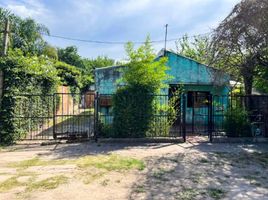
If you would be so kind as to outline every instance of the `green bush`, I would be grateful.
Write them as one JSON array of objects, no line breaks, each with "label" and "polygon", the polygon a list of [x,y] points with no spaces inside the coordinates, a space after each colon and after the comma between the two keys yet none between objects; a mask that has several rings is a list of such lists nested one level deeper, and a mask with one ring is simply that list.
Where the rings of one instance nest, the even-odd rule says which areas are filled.
[{"label": "green bush", "polygon": [[[38,116],[49,109],[52,114],[52,102],[49,108],[44,105],[48,105],[46,95],[56,92],[59,83],[59,79],[57,75],[57,71],[50,60],[44,57],[30,56],[24,56],[20,50],[10,52],[9,57],[1,58],[0,61],[0,65],[4,73],[4,82],[3,95],[0,113],[0,144],[10,144],[21,136],[26,133],[27,120],[25,121],[18,119],[18,111],[20,108],[20,116]],[[33,105],[33,109],[30,110],[25,107],[21,111],[22,103],[26,104],[29,99],[18,96],[21,94],[44,94],[37,96],[32,96],[29,105]],[[39,124],[37,120],[34,120],[36,124],[32,124],[33,129]]]},{"label": "green bush", "polygon": [[113,130],[115,131],[114,136],[117,137],[145,137],[148,130],[149,130],[151,121],[153,116],[153,96],[147,88],[143,86],[139,85],[134,85],[132,86],[126,86],[118,89],[116,93],[113,97],[113,113],[114,117],[113,122]]},{"label": "green bush", "polygon": [[238,107],[230,108],[225,112],[224,128],[228,137],[248,137],[252,136],[251,133],[251,128],[250,123],[248,117],[248,113],[241,107],[243,106],[236,106]]}]

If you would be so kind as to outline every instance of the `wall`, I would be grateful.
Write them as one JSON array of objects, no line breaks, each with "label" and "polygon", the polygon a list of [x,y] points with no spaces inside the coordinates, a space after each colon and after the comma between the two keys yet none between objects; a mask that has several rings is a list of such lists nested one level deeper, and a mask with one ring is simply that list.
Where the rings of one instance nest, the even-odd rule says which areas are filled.
[{"label": "wall", "polygon": [[191,59],[182,56],[171,52],[167,52],[166,55],[168,58],[167,66],[171,68],[166,72],[173,77],[175,77],[171,80],[167,82],[170,84],[175,84],[182,83],[186,85],[190,84],[201,85],[215,85],[216,82],[218,86],[219,85],[224,85],[229,84],[229,76],[221,71],[220,71],[197,62]]},{"label": "wall", "polygon": [[[186,90],[190,90],[196,91],[200,89],[204,91],[210,91],[214,94],[221,95],[225,95],[228,93],[228,89],[229,81],[230,77],[226,74],[220,71],[210,67],[206,66],[188,58],[181,56],[171,52],[167,52],[168,60],[167,64],[170,69],[166,72],[173,77],[172,79],[167,81],[167,84],[183,84]],[[123,73],[119,71],[122,69],[122,66],[113,66],[115,67],[100,68],[95,70],[95,82],[96,90],[101,94],[113,94],[119,85],[119,80]],[[169,90],[161,90],[165,93]],[[220,86],[225,85],[225,88]]]},{"label": "wall", "polygon": [[100,93],[101,94],[113,94],[119,85],[119,80],[121,77],[122,76],[122,72],[120,72],[120,69],[122,69],[122,66],[113,66],[115,67],[99,68],[95,69],[95,85],[96,91]]}]

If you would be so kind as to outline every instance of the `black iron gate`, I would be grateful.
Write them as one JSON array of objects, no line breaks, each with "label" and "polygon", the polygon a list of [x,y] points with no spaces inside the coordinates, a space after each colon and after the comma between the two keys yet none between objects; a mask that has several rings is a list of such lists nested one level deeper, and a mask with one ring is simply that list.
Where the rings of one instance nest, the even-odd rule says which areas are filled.
[{"label": "black iron gate", "polygon": [[[111,101],[111,95],[98,95],[89,92],[85,94],[61,93],[57,93],[49,95],[31,94],[21,94],[15,96],[16,107],[15,108],[14,120],[18,128],[16,133],[17,139],[43,140],[52,139],[87,138],[106,137],[107,135],[101,133],[100,127],[107,130],[113,124],[113,117]],[[145,136],[151,138],[161,138],[165,137],[172,138],[183,138],[184,142],[190,136],[206,136],[211,142],[214,137],[233,137],[238,135],[231,135],[226,132],[224,125],[227,113],[238,107],[245,110],[250,128],[249,136],[268,136],[268,96],[225,96],[190,94],[181,94],[175,102],[176,119],[169,127],[170,119],[170,115],[166,112],[167,108],[163,105],[169,105],[171,100],[169,95],[154,95],[154,103],[155,111],[151,117],[152,121],[152,125]]]},{"label": "black iron gate", "polygon": [[66,93],[56,93],[51,95],[29,94],[21,94],[15,96],[16,104],[14,119],[17,124],[18,128],[16,135],[18,139],[41,140],[75,138],[89,138],[94,137],[95,125],[95,110],[94,106],[95,98],[95,94],[93,93],[80,94]]}]

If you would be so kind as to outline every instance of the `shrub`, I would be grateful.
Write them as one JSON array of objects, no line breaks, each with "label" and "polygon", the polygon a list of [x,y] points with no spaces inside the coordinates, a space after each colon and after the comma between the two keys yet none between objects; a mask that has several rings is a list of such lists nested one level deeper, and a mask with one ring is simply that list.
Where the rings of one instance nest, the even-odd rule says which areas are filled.
[{"label": "shrub", "polygon": [[[0,64],[4,73],[4,82],[3,95],[1,107],[0,112],[0,144],[9,144],[18,138],[21,134],[27,132],[24,130],[19,128],[19,123],[23,124],[27,124],[27,122],[19,122],[19,118],[16,118],[18,113],[18,107],[21,103],[25,103],[26,99],[18,96],[20,94],[44,94],[44,97],[38,96],[33,96],[31,99],[32,110],[23,109],[23,113],[19,113],[24,116],[30,116],[29,112],[35,112],[30,114],[33,116],[36,116],[49,108],[40,105],[48,105],[45,103],[40,103],[37,107],[35,102],[43,102],[48,100],[45,97],[46,94],[50,94],[55,92],[58,86],[59,80],[57,74],[57,72],[52,63],[49,59],[43,57],[31,56],[33,57],[23,56],[22,51],[16,50],[18,51],[10,52],[9,57],[1,58],[0,60]],[[51,108],[51,112],[53,108],[51,103]]]},{"label": "shrub", "polygon": [[113,123],[113,129],[115,132],[115,137],[146,137],[146,132],[150,129],[150,124],[153,114],[153,96],[147,88],[141,85],[134,85],[132,86],[126,86],[117,90],[116,94],[113,97],[113,112],[114,116]]},{"label": "shrub", "polygon": [[251,129],[247,111],[244,110],[242,106],[236,106],[236,107],[228,109],[225,114],[224,127],[228,137],[250,137],[251,135]]}]

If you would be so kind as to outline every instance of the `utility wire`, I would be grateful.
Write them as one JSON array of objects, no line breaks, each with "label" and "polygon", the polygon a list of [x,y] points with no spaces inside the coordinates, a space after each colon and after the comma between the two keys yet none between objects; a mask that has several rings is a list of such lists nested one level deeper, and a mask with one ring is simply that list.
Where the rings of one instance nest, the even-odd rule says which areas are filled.
[{"label": "utility wire", "polygon": [[[90,43],[101,44],[120,44],[120,45],[128,43],[127,42],[119,41],[110,41],[92,40],[82,39],[69,37],[57,35],[43,33],[41,34],[49,37],[58,38],[66,40],[82,42]],[[207,32],[207,33],[195,35],[189,36],[186,37],[190,38],[200,36],[204,36],[209,34],[212,32]],[[182,37],[178,38],[174,38],[166,40],[168,42],[175,41],[177,41],[184,38]],[[151,40],[150,43],[161,43],[165,42],[165,40]],[[144,44],[144,40],[143,42],[139,41],[135,41],[131,43],[138,44]]]}]

